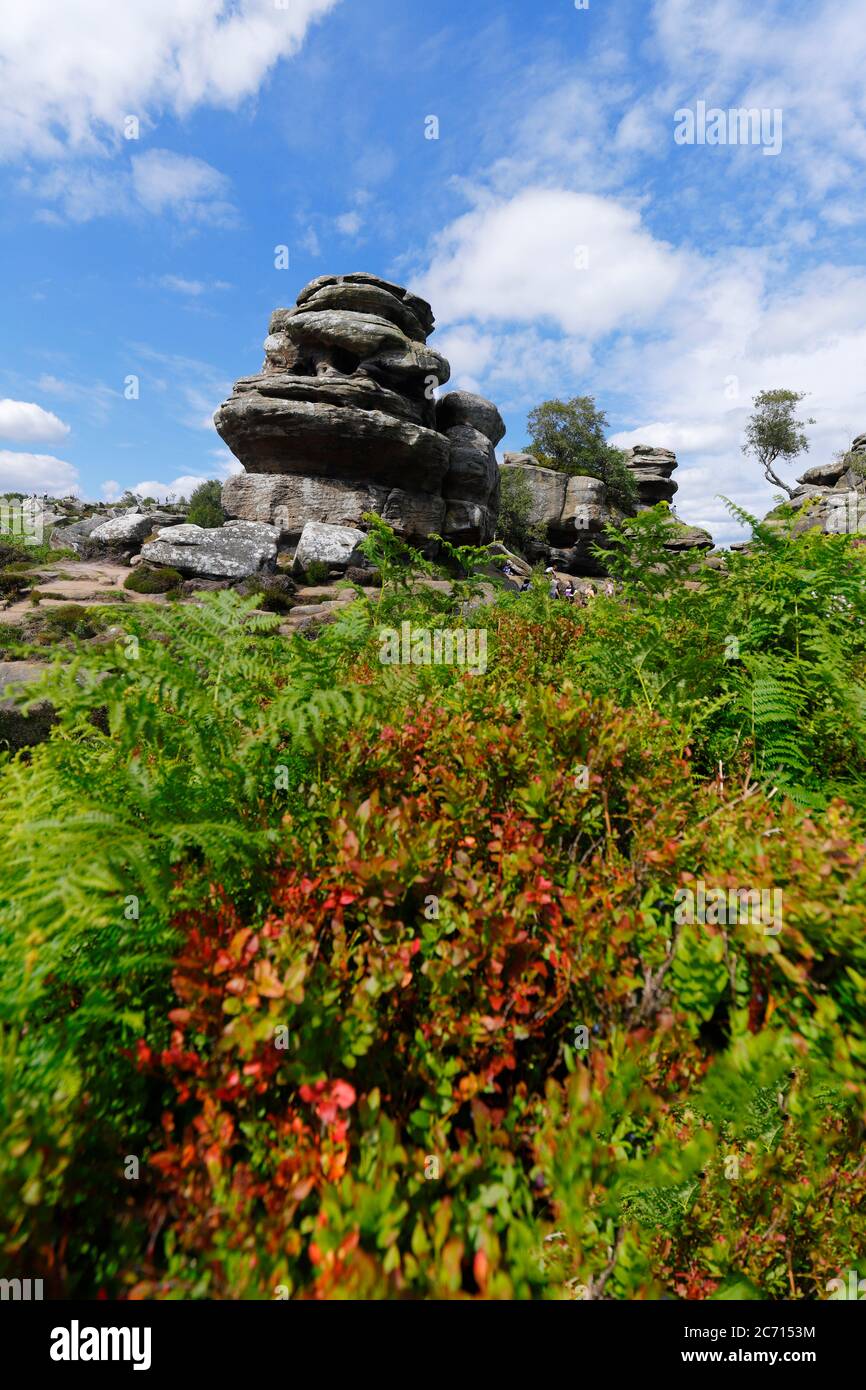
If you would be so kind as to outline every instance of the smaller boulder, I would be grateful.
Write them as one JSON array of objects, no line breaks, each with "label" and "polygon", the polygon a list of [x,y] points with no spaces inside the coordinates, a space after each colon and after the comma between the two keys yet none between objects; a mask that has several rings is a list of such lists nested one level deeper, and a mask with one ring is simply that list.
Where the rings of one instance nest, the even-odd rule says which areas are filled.
[{"label": "smaller boulder", "polygon": [[303,576],[313,563],[324,565],[329,569],[345,570],[350,566],[357,566],[363,563],[363,556],[358,548],[365,534],[357,528],[310,521],[304,525],[294,556],[293,569],[297,575]]},{"label": "smaller boulder", "polygon": [[436,405],[436,425],[441,432],[446,433],[455,426],[470,426],[484,436],[494,446],[502,440],[506,432],[506,427],[498,408],[490,401],[478,395],[464,391],[453,391],[441,397]]}]

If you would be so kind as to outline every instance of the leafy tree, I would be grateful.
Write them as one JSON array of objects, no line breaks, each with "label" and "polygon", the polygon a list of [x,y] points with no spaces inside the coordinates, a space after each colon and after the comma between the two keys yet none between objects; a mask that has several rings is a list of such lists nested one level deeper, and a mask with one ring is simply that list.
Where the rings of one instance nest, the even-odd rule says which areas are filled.
[{"label": "leafy tree", "polygon": [[581,396],[565,401],[556,399],[545,402],[531,411],[527,419],[527,427],[532,441],[527,451],[542,465],[572,475],[595,476],[605,483],[610,501],[624,511],[632,512],[637,494],[635,480],[627,467],[622,452],[607,443],[604,433],[607,423],[606,413],[597,407],[593,396]]},{"label": "leafy tree", "polygon": [[544,543],[547,529],[544,523],[532,523],[531,518],[533,501],[531,489],[528,480],[519,468],[504,468],[500,474],[500,504],[496,528],[498,537],[506,546],[523,553],[529,541]]},{"label": "leafy tree", "polygon": [[191,494],[187,519],[188,523],[197,525],[207,529],[219,528],[224,524],[225,518],[221,500],[221,484],[215,480],[209,480],[200,484]]},{"label": "leafy tree", "polygon": [[783,489],[790,497],[794,490],[778,476],[773,465],[779,460],[789,463],[809,447],[803,427],[814,423],[813,419],[800,420],[796,418],[797,408],[807,393],[779,388],[760,392],[752,399],[755,408],[746,425],[746,440],[741,451],[746,455],[753,454],[761,467],[766,480]]}]

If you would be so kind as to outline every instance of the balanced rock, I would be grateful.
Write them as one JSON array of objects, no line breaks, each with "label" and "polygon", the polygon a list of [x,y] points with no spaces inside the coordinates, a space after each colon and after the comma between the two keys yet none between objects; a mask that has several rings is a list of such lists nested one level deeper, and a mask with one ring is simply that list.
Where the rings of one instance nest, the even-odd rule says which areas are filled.
[{"label": "balanced rock", "polygon": [[397,284],[361,272],[339,276],[321,276],[302,289],[293,308],[276,309],[271,317],[261,373],[238,380],[232,395],[215,413],[215,427],[246,470],[226,481],[222,494],[227,516],[277,525],[284,540],[297,540],[307,522],[330,525],[360,524],[365,511],[377,511],[400,534],[418,543],[435,531],[451,539],[485,541],[492,535],[498,503],[499,478],[493,449],[506,428],[494,404],[468,392],[453,392],[436,401],[435,393],[451,375],[447,360],[426,344],[435,322],[429,304]]},{"label": "balanced rock", "polygon": [[157,540],[145,543],[141,550],[142,559],[152,565],[173,567],[186,576],[201,576],[209,578],[242,578],[274,568],[280,529],[266,524],[242,520],[233,520],[218,528],[208,529],[185,523],[160,530]]},{"label": "balanced rock", "polygon": [[677,483],[670,476],[677,466],[676,453],[667,449],[638,444],[629,449],[622,450],[627,466],[634,476],[637,486],[638,510],[648,509],[661,501],[670,502],[678,489]]}]

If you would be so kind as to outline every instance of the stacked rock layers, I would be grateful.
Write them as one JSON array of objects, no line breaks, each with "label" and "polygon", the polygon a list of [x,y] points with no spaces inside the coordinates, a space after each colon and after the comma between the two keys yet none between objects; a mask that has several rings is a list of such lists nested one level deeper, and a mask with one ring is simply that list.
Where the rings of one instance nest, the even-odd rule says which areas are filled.
[{"label": "stacked rock layers", "polygon": [[223,507],[231,518],[274,524],[286,540],[296,539],[307,522],[358,526],[365,511],[377,511],[400,535],[419,543],[435,532],[457,542],[484,541],[492,536],[498,505],[499,478],[494,449],[506,430],[495,405],[469,393],[453,392],[437,400],[435,391],[450,379],[449,362],[426,343],[435,323],[430,305],[403,287],[364,273],[319,277],[301,290],[295,307],[273,312],[261,373],[238,380],[232,396],[215,412],[216,429],[245,468],[223,486]]}]

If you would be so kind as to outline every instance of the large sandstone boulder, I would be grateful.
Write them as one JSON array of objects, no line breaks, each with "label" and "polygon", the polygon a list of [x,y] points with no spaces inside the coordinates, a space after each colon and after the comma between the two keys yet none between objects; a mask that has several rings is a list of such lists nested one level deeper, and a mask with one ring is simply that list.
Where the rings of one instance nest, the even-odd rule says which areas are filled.
[{"label": "large sandstone boulder", "polygon": [[439,429],[446,433],[455,426],[469,426],[484,436],[495,446],[502,440],[506,432],[506,427],[498,408],[491,402],[475,394],[463,391],[453,391],[439,399],[436,408],[436,422]]},{"label": "large sandstone boulder", "polygon": [[141,552],[143,560],[153,565],[173,567],[186,576],[239,579],[274,568],[280,532],[278,528],[253,521],[233,520],[218,528],[208,529],[185,523],[160,531],[158,538],[145,544]]},{"label": "large sandstone boulder", "polygon": [[[547,541],[529,543],[530,558],[550,564],[563,573],[587,577],[603,576],[606,572],[603,560],[595,552],[598,546],[606,547],[605,526],[623,521],[624,514],[608,500],[605,484],[600,479],[585,475],[569,475],[541,466],[531,454],[506,452],[499,471],[518,469],[528,484],[532,500],[530,523],[545,525]],[[670,450],[638,446],[633,450],[625,451],[627,465],[635,475],[638,489],[637,512],[645,510],[660,501],[668,501],[678,487],[669,476],[677,466],[676,457]],[[676,551],[693,549],[704,551],[713,548],[712,536],[702,528],[687,526],[671,511],[668,518],[669,536],[664,548]]]},{"label": "large sandstone boulder", "polygon": [[276,309],[271,317],[261,373],[238,380],[232,395],[215,413],[215,427],[246,469],[225,483],[222,502],[228,517],[272,522],[285,537],[298,537],[307,521],[338,525],[359,523],[365,511],[376,511],[412,542],[425,541],[433,531],[460,540],[485,541],[492,536],[498,502],[499,477],[493,450],[506,428],[495,405],[469,392],[453,392],[436,401],[436,392],[451,375],[447,361],[426,343],[435,323],[430,305],[403,287],[361,272],[340,276],[321,276],[302,289],[293,308]]},{"label": "large sandstone boulder", "polygon": [[564,504],[568,479],[564,473],[540,466],[532,455],[521,453],[505,453],[501,467],[505,471],[517,468],[529,484],[532,497],[532,508],[529,520],[532,525],[546,525],[549,529],[558,527]]}]

